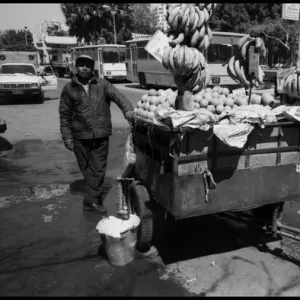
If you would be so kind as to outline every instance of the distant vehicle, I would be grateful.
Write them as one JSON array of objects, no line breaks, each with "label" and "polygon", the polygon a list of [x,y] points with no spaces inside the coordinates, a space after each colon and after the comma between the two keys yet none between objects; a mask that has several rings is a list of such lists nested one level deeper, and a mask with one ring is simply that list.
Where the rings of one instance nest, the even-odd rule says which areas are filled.
[{"label": "distant vehicle", "polygon": [[84,46],[72,48],[72,55],[73,73],[75,73],[75,63],[77,56],[85,54],[91,56],[95,61],[95,70],[96,76],[110,80],[126,80],[127,76],[125,61],[125,46],[116,44],[100,44],[98,45]]},{"label": "distant vehicle", "polygon": [[[152,55],[147,52],[144,48],[147,44],[150,38],[144,38],[142,39],[135,39],[126,42],[126,56],[127,78],[128,81],[139,83],[142,88],[147,88],[149,84],[163,86],[177,87],[170,71],[165,69],[160,62],[155,59]],[[227,74],[227,63],[230,57],[238,52],[238,42],[245,34],[226,32],[213,32],[213,38],[208,48],[204,52],[204,54],[210,67],[211,75],[209,86],[218,85],[231,87],[236,87],[239,85]]]},{"label": "distant vehicle", "polygon": [[[0,51],[0,103],[3,101],[7,102],[12,100],[16,97],[24,97],[32,99],[32,97],[39,103],[44,103],[44,91],[57,90],[57,78],[54,73],[52,67],[48,65],[36,67],[38,65],[37,60],[32,59],[31,54],[24,51],[22,55],[18,52],[6,52]],[[18,61],[27,61],[27,58],[34,63],[29,63],[15,62]],[[23,59],[21,58],[23,54]]]},{"label": "distant vehicle", "polygon": [[38,51],[40,57],[41,65],[46,65],[50,64],[52,67],[57,77],[65,77],[65,75],[71,78],[71,47],[73,47],[77,44],[77,40],[75,37],[63,36],[62,37],[58,36],[46,36],[45,34],[41,34],[41,39],[38,43],[35,33],[34,35],[33,42],[35,47]]}]

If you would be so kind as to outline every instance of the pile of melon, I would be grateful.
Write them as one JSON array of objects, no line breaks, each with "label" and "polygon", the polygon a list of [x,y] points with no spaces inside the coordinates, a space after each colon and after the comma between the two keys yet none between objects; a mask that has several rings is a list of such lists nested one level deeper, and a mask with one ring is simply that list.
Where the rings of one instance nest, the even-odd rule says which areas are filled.
[{"label": "pile of melon", "polygon": [[[227,87],[216,86],[212,88],[206,88],[194,95],[192,95],[192,100],[194,104],[194,110],[196,111],[201,108],[204,108],[213,113],[220,114],[225,111],[229,112],[233,109],[239,106],[249,105],[249,96],[242,96],[236,99]],[[153,120],[157,110],[164,109],[175,108],[175,101],[177,96],[177,92],[173,92],[170,88],[166,91],[160,89],[157,91],[154,89],[150,89],[148,93],[143,95],[134,110],[135,115],[146,119]],[[274,103],[274,98],[270,93],[265,93],[261,96],[256,94],[252,94],[250,104],[271,105]]]},{"label": "pile of melon", "polygon": [[175,101],[177,96],[177,92],[174,92],[170,89],[166,91],[159,89],[157,92],[155,89],[151,89],[147,94],[142,95],[141,100],[137,103],[137,107],[134,109],[134,113],[138,116],[146,119],[153,120],[155,115],[155,112],[160,109],[176,108],[175,107]]},{"label": "pile of melon", "polygon": [[[249,96],[242,96],[239,98],[235,99],[234,95],[230,92],[228,88],[224,87],[216,86],[212,88],[208,88],[204,89],[197,94],[193,96],[194,98],[194,109],[205,108],[213,113],[220,114],[224,111],[230,111],[238,106],[249,105]],[[274,97],[267,93],[265,93],[261,96],[256,94],[252,94],[250,104],[271,105],[271,103],[274,103]]]}]

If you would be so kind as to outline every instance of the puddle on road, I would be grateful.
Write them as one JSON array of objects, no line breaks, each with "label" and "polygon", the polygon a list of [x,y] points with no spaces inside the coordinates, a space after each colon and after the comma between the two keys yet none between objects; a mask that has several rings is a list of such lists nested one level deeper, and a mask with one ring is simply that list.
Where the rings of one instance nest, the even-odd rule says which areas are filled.
[{"label": "puddle on road", "polygon": [[[34,202],[38,202],[65,195],[69,190],[69,184],[52,184],[50,185],[39,185],[27,187],[21,187],[18,192],[14,191],[14,195],[11,195],[0,197],[0,209],[9,207],[12,205],[28,202],[30,203]],[[49,206],[44,208],[48,210],[55,209],[54,206]]]}]

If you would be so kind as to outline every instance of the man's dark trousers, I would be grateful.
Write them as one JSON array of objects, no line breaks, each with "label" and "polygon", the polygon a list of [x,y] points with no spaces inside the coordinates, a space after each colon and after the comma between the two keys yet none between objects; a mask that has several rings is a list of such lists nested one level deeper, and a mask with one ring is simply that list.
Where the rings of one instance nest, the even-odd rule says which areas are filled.
[{"label": "man's dark trousers", "polygon": [[109,137],[102,137],[104,138],[86,139],[74,140],[74,152],[76,156],[78,163],[80,169],[86,181],[84,203],[96,203],[103,204],[102,201],[103,185],[106,171],[107,159],[109,147]]}]

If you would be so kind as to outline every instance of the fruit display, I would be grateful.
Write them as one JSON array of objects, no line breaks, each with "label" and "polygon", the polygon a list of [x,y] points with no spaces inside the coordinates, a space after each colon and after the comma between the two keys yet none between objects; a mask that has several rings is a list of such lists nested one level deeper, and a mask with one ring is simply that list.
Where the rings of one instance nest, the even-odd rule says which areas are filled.
[{"label": "fruit display", "polygon": [[[250,87],[251,77],[249,74],[249,48],[253,45],[255,49],[262,57],[266,57],[266,50],[263,39],[259,38],[250,37],[250,35],[246,35],[240,39],[238,45],[239,53],[231,57],[228,62],[227,71],[229,76],[237,82],[238,82],[245,87],[248,88]],[[252,80],[253,83],[257,86],[263,83],[264,72],[260,66],[258,68],[258,72]]]},{"label": "fruit display", "polygon": [[299,104],[300,94],[300,75],[296,72],[294,72],[286,77],[284,80],[282,90],[283,95],[284,93],[284,97],[282,97],[284,103],[291,105]]},{"label": "fruit display", "polygon": [[170,90],[165,91],[161,89],[160,88],[157,92],[155,89],[151,89],[147,94],[142,95],[141,99],[138,101],[137,106],[134,110],[135,115],[145,119],[152,120],[153,120],[155,116],[155,112],[163,108],[164,109],[175,108],[175,102],[177,94],[177,93]]},{"label": "fruit display", "polygon": [[[229,114],[232,110],[241,106],[247,106],[249,102],[249,96],[242,96],[236,99],[227,87],[216,86],[212,88],[206,88],[195,94],[188,92],[185,97],[189,97],[190,111],[196,112],[200,109],[206,109],[214,114],[219,115],[223,112],[228,112]],[[145,119],[152,120],[155,118],[155,113],[162,109],[176,109],[176,101],[177,93],[170,90],[165,91],[161,89],[157,90],[151,89],[148,93],[143,95],[134,110],[135,115]],[[263,93],[262,95],[254,94],[251,95],[250,104],[256,105],[271,106],[274,104],[274,97],[268,93]]]},{"label": "fruit display", "polygon": [[169,33],[168,35],[171,41],[170,44],[172,45],[183,44],[189,47],[195,47],[201,51],[208,48],[209,44],[212,39],[212,32],[208,24],[208,22],[214,11],[218,3],[176,3],[172,4],[167,4],[167,12],[166,19],[170,27]]},{"label": "fruit display", "polygon": [[210,79],[210,74],[206,60],[201,51],[206,50],[212,39],[212,32],[209,27],[208,22],[216,6],[215,3],[204,3],[194,4],[176,3],[167,5],[167,13],[166,18],[170,27],[168,34],[170,46],[165,48],[163,53],[162,62],[163,66],[173,74],[175,83],[182,92],[186,91],[190,91],[194,93],[198,92],[206,86]]}]

